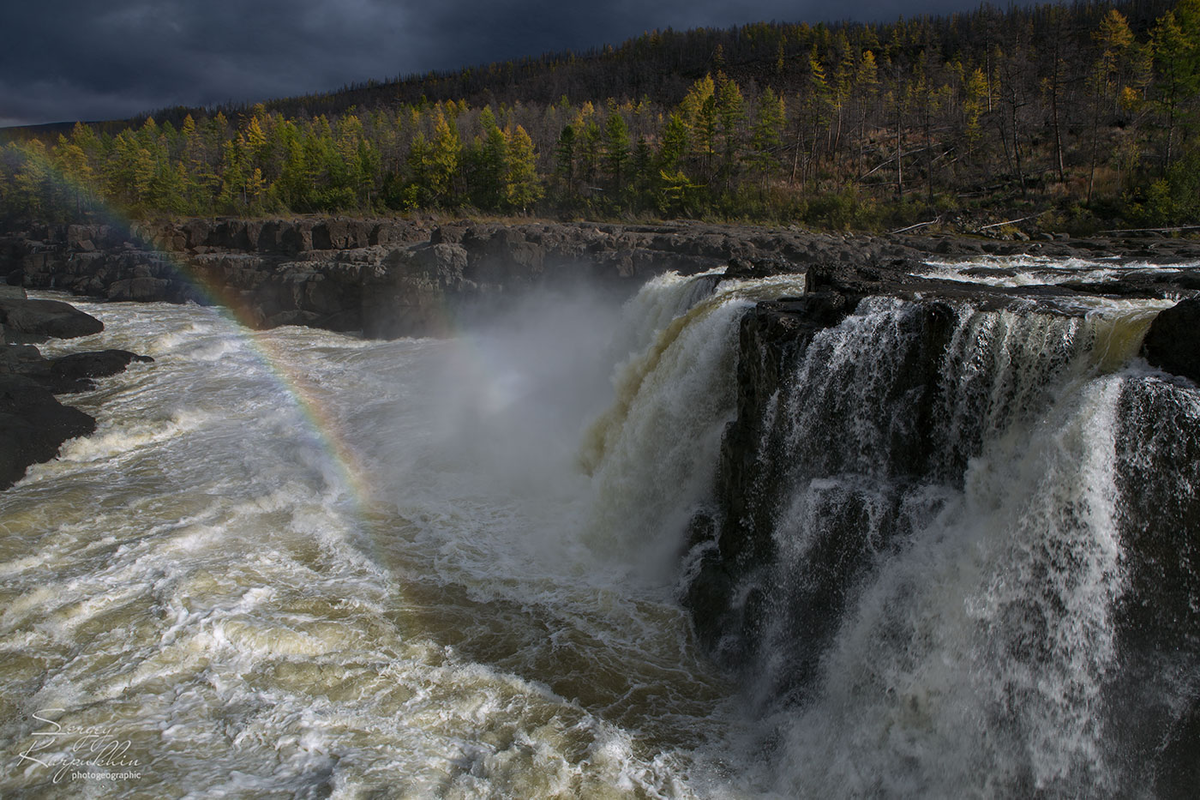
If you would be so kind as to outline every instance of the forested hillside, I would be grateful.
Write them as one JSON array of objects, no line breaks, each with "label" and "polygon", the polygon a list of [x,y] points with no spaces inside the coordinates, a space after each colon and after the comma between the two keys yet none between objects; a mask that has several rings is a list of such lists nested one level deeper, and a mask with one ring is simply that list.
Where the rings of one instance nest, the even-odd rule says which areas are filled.
[{"label": "forested hillside", "polygon": [[961,215],[1040,215],[1043,222],[1070,228],[1184,224],[1200,220],[1200,0],[1048,5],[898,21],[890,24],[754,24],[729,30],[656,31],[599,52],[563,54],[352,87],[332,93],[219,109],[171,109],[128,123],[77,124],[72,131],[12,130],[0,164],[0,214],[72,219],[101,204],[134,216],[440,210],[597,216],[712,217],[789,220],[839,227],[889,227]]}]

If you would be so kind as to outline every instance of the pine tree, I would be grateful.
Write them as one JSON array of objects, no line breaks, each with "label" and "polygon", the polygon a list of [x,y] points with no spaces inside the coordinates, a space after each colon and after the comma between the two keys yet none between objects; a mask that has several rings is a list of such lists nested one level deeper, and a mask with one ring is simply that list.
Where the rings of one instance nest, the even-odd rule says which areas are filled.
[{"label": "pine tree", "polygon": [[568,124],[563,127],[555,149],[555,174],[567,197],[573,196],[575,191],[575,156],[576,138],[574,126]]},{"label": "pine tree", "polygon": [[782,98],[776,96],[773,90],[768,86],[760,99],[756,116],[751,130],[750,150],[746,157],[747,165],[761,176],[761,187],[764,191],[768,181],[778,166],[779,153],[782,147],[785,121],[785,111]]},{"label": "pine tree", "polygon": [[477,202],[483,207],[489,209],[498,209],[504,204],[504,175],[507,167],[509,140],[505,132],[498,127],[490,107],[485,107],[480,116],[480,123],[484,137],[479,146],[478,167],[478,177],[476,191]]},{"label": "pine tree", "polygon": [[745,104],[738,84],[721,73],[718,77],[715,108],[718,122],[718,135],[721,146],[722,157],[721,174],[727,191],[732,183],[737,158],[741,145],[741,126],[745,118]]},{"label": "pine tree", "polygon": [[693,144],[700,166],[701,173],[705,181],[711,179],[713,162],[715,157],[718,126],[717,101],[714,94],[709,94],[701,103],[695,118],[695,123],[690,133],[690,138]]},{"label": "pine tree", "polygon": [[615,108],[611,108],[605,124],[604,163],[605,170],[609,177],[614,200],[618,201],[623,190],[624,169],[630,155],[630,139],[628,129],[621,115]]},{"label": "pine tree", "polygon": [[581,178],[589,184],[594,184],[601,151],[601,144],[602,136],[600,128],[594,119],[589,119],[586,123],[579,138],[579,150]]},{"label": "pine tree", "polygon": [[1092,96],[1093,114],[1091,129],[1091,152],[1087,196],[1087,203],[1092,202],[1099,151],[1100,122],[1103,111],[1112,97],[1119,95],[1120,70],[1125,52],[1134,39],[1126,18],[1115,9],[1111,9],[1101,20],[1099,29],[1094,36],[1102,52],[1094,65],[1089,80],[1089,87]]},{"label": "pine tree", "polygon": [[536,169],[536,156],[532,141],[523,127],[517,125],[516,130],[508,134],[509,146],[504,191],[505,198],[510,207],[519,208],[524,212],[544,195]]},{"label": "pine tree", "polygon": [[671,113],[662,131],[658,159],[658,168],[663,172],[673,173],[680,169],[682,160],[689,151],[689,134],[687,126],[680,112],[676,111]]},{"label": "pine tree", "polygon": [[967,79],[965,90],[964,112],[965,116],[965,137],[970,151],[974,151],[978,146],[982,138],[981,117],[986,108],[987,86],[986,77],[981,69],[976,68]]},{"label": "pine tree", "polygon": [[650,147],[645,137],[639,136],[634,148],[631,165],[633,177],[633,192],[636,205],[642,205],[646,195],[649,191],[652,184],[654,157]]},{"label": "pine tree", "polygon": [[[1160,77],[1160,87],[1155,102],[1165,116],[1165,142],[1163,160],[1163,173],[1169,169],[1174,160],[1175,150],[1174,143],[1180,112],[1184,102],[1200,93],[1200,32],[1191,32],[1190,37],[1178,22],[1173,11],[1168,11],[1160,18],[1152,32],[1153,53]],[[1200,11],[1196,22],[1200,25]]]},{"label": "pine tree", "polygon": [[54,154],[54,162],[59,171],[68,181],[70,193],[73,195],[76,215],[81,216],[85,205],[91,203],[91,187],[95,179],[95,175],[87,155],[80,145],[60,135]]},{"label": "pine tree", "polygon": [[717,88],[710,74],[694,82],[677,109],[677,115],[686,127],[686,140],[689,144],[703,174],[707,179],[715,151],[715,142],[717,130],[717,119],[715,93]]},{"label": "pine tree", "polygon": [[456,127],[446,119],[442,111],[438,108],[434,121],[434,135],[429,152],[429,184],[432,203],[445,204],[451,201],[450,192],[453,179],[458,169],[461,146]]}]

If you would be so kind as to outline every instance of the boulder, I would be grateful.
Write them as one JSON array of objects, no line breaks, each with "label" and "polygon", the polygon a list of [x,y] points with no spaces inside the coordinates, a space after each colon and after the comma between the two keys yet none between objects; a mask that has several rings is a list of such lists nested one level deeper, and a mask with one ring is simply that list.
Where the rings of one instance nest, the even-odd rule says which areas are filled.
[{"label": "boulder", "polygon": [[153,358],[118,349],[108,350],[70,354],[50,361],[50,373],[57,379],[72,381],[111,376],[124,371],[131,362],[152,363]]},{"label": "boulder", "polygon": [[48,337],[73,338],[100,333],[105,328],[100,321],[66,303],[52,300],[8,299],[0,298],[0,323],[3,327],[5,341],[12,342],[44,341]]},{"label": "boulder", "polygon": [[93,433],[96,421],[86,413],[59,403],[50,392],[32,378],[14,374],[0,374],[0,488],[6,488],[22,478],[28,466],[54,458],[60,446],[69,439]]},{"label": "boulder", "polygon": [[1143,343],[1143,353],[1150,364],[1200,384],[1200,297],[1186,299],[1160,313],[1151,324]]}]

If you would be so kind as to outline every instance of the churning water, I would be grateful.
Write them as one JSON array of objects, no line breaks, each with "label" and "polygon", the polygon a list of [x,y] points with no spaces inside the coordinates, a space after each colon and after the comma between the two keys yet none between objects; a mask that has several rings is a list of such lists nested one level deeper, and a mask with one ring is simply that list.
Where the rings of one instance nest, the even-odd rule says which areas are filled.
[{"label": "churning water", "polygon": [[[44,350],[120,347],[155,357],[71,401],[99,419],[95,436],[75,441],[0,497],[0,787],[2,796],[503,797],[986,796],[1114,783],[1095,710],[1098,683],[1111,660],[1110,608],[1122,585],[1114,429],[1123,385],[1147,371],[1129,363],[1157,303],[1106,307],[1081,323],[1064,317],[1035,331],[1014,317],[960,309],[953,348],[945,355],[947,402],[946,460],[966,467],[943,483],[903,487],[908,539],[890,549],[841,622],[808,698],[758,697],[699,653],[678,600],[688,519],[711,491],[724,426],[735,416],[738,319],[750,302],[804,291],[785,277],[745,283],[666,275],[622,307],[585,293],[538,296],[453,339],[376,342],[296,327],[251,334],[210,307],[78,303],[107,324],[104,334]],[[800,363],[796,379],[810,394],[780,398],[775,408],[800,454],[823,406],[868,399],[905,304],[873,300],[813,346],[822,363]],[[886,441],[869,418],[841,413],[846,457],[817,471],[798,465],[779,525],[781,599],[823,508],[843,493],[888,494]],[[782,614],[754,677],[774,686],[795,646]],[[1026,605],[1036,604],[1047,656],[1033,663],[1017,654]]]}]

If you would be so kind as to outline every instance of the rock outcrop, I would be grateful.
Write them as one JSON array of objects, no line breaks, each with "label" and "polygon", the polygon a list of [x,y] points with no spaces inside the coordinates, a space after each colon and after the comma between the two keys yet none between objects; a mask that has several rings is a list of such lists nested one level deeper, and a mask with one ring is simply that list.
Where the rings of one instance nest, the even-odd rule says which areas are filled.
[{"label": "rock outcrop", "polygon": [[[1158,264],[1200,259],[1200,245],[1180,239],[1011,242],[944,236],[851,236],[775,228],[683,222],[656,225],[532,222],[516,224],[392,219],[298,218],[277,220],[195,219],[174,223],[142,223],[127,230],[113,225],[19,226],[0,238],[0,272],[12,283],[117,300],[218,303],[231,307],[243,322],[256,328],[298,324],[384,337],[436,333],[452,328],[460,311],[526,287],[583,278],[633,290],[647,277],[669,270],[692,274],[732,263],[746,275],[806,271],[818,264],[828,271],[866,269],[902,263],[921,271],[927,259],[993,255],[1153,258]],[[1148,279],[1111,289],[1135,294],[1163,293],[1163,282]]]},{"label": "rock outcrop", "polygon": [[[1088,647],[1084,640],[1056,641],[1066,601],[1079,583],[1088,535],[1113,535],[1120,550],[1121,589],[1095,603],[1111,603],[1112,660],[1100,674],[1093,713],[1128,785],[1153,786],[1157,797],[1185,796],[1198,777],[1194,753],[1200,740],[1200,521],[1200,415],[1195,385],[1153,374],[1128,377],[1110,389],[1118,399],[1106,428],[1114,443],[1090,457],[1106,459],[1119,499],[1109,512],[1063,483],[1020,489],[1008,485],[1032,477],[999,469],[989,459],[1013,458],[1015,465],[1046,436],[1055,442],[1030,470],[1047,470],[1037,481],[1070,481],[1074,464],[1075,430],[1050,414],[1062,394],[1080,389],[1080,369],[1102,374],[1080,286],[1003,289],[929,281],[886,269],[814,264],[805,297],[758,303],[741,317],[735,418],[725,430],[710,505],[692,518],[683,596],[701,645],[725,665],[746,675],[758,696],[803,707],[819,693],[828,658],[888,563],[934,538],[960,535],[940,527],[944,518],[969,531],[976,520],[940,516],[978,480],[989,489],[968,512],[994,515],[999,537],[1028,535],[1028,562],[1005,567],[1004,580],[1035,586],[987,618],[986,668],[1054,672],[1057,647]],[[1145,338],[1145,356],[1164,370],[1197,382],[1200,347],[1199,300],[1190,298],[1161,313]],[[911,632],[902,618],[894,631],[902,644]],[[1176,293],[1194,276],[1185,270],[1173,283]],[[989,465],[976,475],[971,468],[981,457]],[[1002,519],[1005,509],[1032,521]]]},{"label": "rock outcrop", "polygon": [[147,357],[121,350],[76,353],[52,359],[45,358],[29,341],[45,341],[48,337],[71,338],[93,334],[104,330],[101,322],[64,302],[24,299],[24,290],[5,286],[0,295],[0,313],[6,344],[0,345],[0,488],[6,488],[21,479],[30,465],[51,460],[66,440],[93,433],[96,420],[86,413],[60,403],[54,395],[87,391],[96,388],[94,379],[120,373],[133,361],[152,361]]},{"label": "rock outcrop", "polygon": [[100,321],[61,301],[34,299],[16,299],[8,297],[0,299],[0,322],[6,342],[22,342],[31,343],[44,341],[49,338],[75,338],[94,334],[104,330]]},{"label": "rock outcrop", "polygon": [[1151,325],[1144,340],[1144,353],[1150,363],[1172,373],[1188,378],[1194,382],[1200,384],[1200,297],[1192,297],[1183,300],[1173,307],[1160,312]]},{"label": "rock outcrop", "polygon": [[0,488],[6,488],[21,478],[29,465],[50,460],[55,457],[61,444],[69,439],[89,434],[95,429],[95,419],[86,413],[59,403],[51,392],[34,379],[23,375],[0,373]]}]

